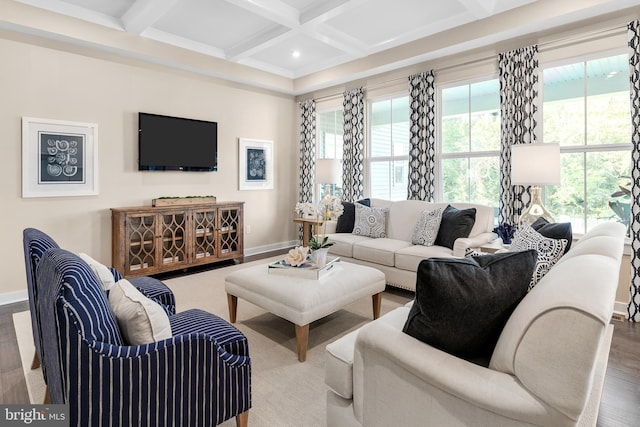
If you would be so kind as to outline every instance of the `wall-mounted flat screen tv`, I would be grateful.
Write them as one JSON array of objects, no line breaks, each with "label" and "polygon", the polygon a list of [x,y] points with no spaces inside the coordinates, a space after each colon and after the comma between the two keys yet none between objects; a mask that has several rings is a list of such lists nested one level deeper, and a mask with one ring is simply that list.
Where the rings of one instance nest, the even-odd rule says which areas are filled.
[{"label": "wall-mounted flat screen tv", "polygon": [[138,124],[139,146],[138,169],[153,171],[217,171],[217,122],[206,121],[160,115],[140,112]]}]

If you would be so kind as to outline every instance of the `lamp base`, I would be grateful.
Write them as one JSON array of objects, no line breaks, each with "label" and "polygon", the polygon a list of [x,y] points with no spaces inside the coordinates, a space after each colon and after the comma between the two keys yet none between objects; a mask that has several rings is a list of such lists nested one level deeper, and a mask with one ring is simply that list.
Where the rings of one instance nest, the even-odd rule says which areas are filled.
[{"label": "lamp base", "polygon": [[531,202],[521,214],[518,224],[520,226],[526,224],[530,225],[540,218],[543,218],[549,222],[555,222],[553,217],[544,206],[541,199],[541,188],[538,186],[531,186]]}]

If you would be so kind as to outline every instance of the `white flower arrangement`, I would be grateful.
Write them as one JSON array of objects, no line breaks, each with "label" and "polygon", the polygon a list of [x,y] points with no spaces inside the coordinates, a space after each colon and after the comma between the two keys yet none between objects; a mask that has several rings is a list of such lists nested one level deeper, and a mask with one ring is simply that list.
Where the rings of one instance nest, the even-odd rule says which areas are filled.
[{"label": "white flower arrangement", "polygon": [[317,218],[318,214],[318,211],[315,204],[306,202],[300,202],[295,205],[294,213],[295,211],[298,216],[306,218]]}]

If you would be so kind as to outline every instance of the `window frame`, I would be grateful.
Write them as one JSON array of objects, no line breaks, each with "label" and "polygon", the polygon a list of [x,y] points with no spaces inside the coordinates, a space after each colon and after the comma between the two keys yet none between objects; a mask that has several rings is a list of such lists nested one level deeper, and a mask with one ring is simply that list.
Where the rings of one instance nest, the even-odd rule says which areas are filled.
[{"label": "window frame", "polygon": [[[335,157],[320,157],[320,140],[321,134],[320,129],[320,116],[324,113],[333,112],[335,117],[343,117],[344,106],[336,104],[334,105],[327,105],[322,108],[316,107],[316,133],[315,156],[315,160],[324,159],[343,159],[343,152],[338,152],[337,147],[337,143],[333,154]],[[317,178],[314,174],[314,195],[315,203],[319,203],[325,189],[321,187],[322,184],[317,182]],[[342,186],[332,185],[332,192],[342,194]],[[341,137],[344,138],[344,131],[343,120],[342,122],[342,126],[338,127],[336,125],[336,129],[342,129]],[[335,191],[340,188],[339,192]],[[337,120],[335,124],[339,124]]]},{"label": "window frame", "polygon": [[[365,194],[371,197],[372,185],[371,165],[373,161],[380,162],[393,162],[402,161],[406,162],[407,170],[407,181],[408,179],[408,169],[410,145],[410,134],[407,143],[409,147],[406,155],[400,156],[388,156],[372,157],[371,125],[372,111],[372,104],[376,102],[381,102],[406,97],[410,99],[409,89],[398,91],[366,99],[365,127],[364,131],[365,151],[363,169],[365,180],[364,190]],[[395,167],[390,173],[390,178],[395,181]],[[407,117],[408,122],[411,117]],[[404,189],[408,192],[408,188]]]},{"label": "window frame", "polygon": [[[582,219],[584,222],[585,229],[578,231],[574,230],[573,234],[578,237],[584,235],[588,230],[588,210],[589,196],[587,190],[587,177],[588,173],[586,165],[587,163],[586,157],[588,153],[609,152],[617,152],[626,151],[631,156],[633,145],[631,139],[631,126],[629,129],[629,142],[625,144],[594,144],[590,145],[586,144],[587,140],[587,101],[588,97],[587,88],[587,79],[584,79],[584,96],[583,96],[585,116],[584,125],[584,139],[582,145],[564,146],[560,144],[560,155],[567,154],[582,154],[583,158],[583,183],[584,206]],[[624,55],[628,55],[628,48],[612,48],[586,54],[567,57],[561,59],[553,60],[539,64],[539,102],[538,117],[539,129],[537,133],[538,140],[543,142],[544,134],[544,91],[545,87],[544,76],[544,70],[578,63],[584,64],[590,61],[615,56]],[[542,194],[543,202],[546,202],[546,188],[543,187]]]},{"label": "window frame", "polygon": [[[497,157],[499,161],[501,154],[501,147],[499,146],[497,150],[469,151],[464,152],[448,153],[443,152],[442,130],[443,108],[442,92],[446,89],[463,86],[469,87],[473,84],[491,80],[500,79],[497,71],[489,74],[485,74],[468,78],[435,85],[436,99],[436,145],[435,149],[436,175],[436,189],[435,200],[442,203],[444,202],[443,160],[450,159],[467,159],[487,157]],[[467,172],[467,180],[468,188],[471,188],[471,176]],[[498,200],[496,205],[499,209],[500,200]],[[469,121],[470,126],[472,121]]]}]

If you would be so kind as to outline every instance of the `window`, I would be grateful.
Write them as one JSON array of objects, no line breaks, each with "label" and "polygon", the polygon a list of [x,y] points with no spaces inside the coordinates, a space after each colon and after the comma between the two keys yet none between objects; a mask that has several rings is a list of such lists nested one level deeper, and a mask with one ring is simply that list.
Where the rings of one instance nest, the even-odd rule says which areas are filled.
[{"label": "window", "polygon": [[392,200],[403,200],[407,199],[408,180],[409,124],[409,96],[405,96],[389,99],[369,102],[369,152],[368,161],[370,197]]},{"label": "window", "polygon": [[561,148],[561,186],[546,186],[545,204],[557,221],[570,221],[574,232],[584,233],[600,222],[614,220],[629,225],[629,197],[624,195],[613,197],[616,192],[624,193],[619,187],[629,188],[630,176],[630,122],[628,55],[622,54],[543,68],[543,142],[558,142]]},{"label": "window", "polygon": [[[317,152],[317,159],[341,159],[343,155],[343,109],[335,109],[333,110],[319,112],[317,116],[317,133],[318,137]],[[342,193],[341,184],[331,184],[328,186],[324,183],[316,182],[320,201],[329,190],[333,196],[341,197]]]},{"label": "window", "polygon": [[498,78],[466,84],[439,88],[438,92],[441,115],[439,134],[439,166],[441,181],[441,200],[445,202],[468,202],[493,206],[497,217],[500,197],[500,99]]}]

